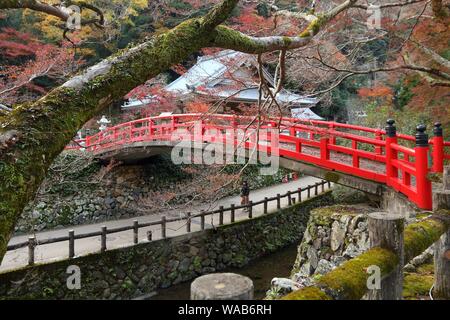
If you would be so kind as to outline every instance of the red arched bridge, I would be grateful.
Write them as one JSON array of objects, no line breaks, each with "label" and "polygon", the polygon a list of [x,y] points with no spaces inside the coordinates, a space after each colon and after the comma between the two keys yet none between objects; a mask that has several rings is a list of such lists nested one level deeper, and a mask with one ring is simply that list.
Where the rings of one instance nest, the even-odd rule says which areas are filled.
[{"label": "red arched bridge", "polygon": [[[219,144],[231,142],[233,146],[265,153],[277,156],[284,161],[281,165],[293,169],[300,169],[287,163],[297,163],[309,165],[327,172],[323,177],[333,181],[333,173],[339,173],[389,187],[403,194],[420,209],[432,210],[432,186],[429,173],[443,173],[444,160],[450,160],[450,153],[446,151],[446,147],[450,147],[450,143],[443,140],[442,129],[440,123],[435,124],[433,137],[429,139],[426,133],[426,126],[418,125],[416,137],[397,133],[394,120],[388,120],[386,130],[376,129],[334,122],[295,119],[289,118],[267,118],[214,114],[184,114],[148,118],[122,123],[82,140],[76,140],[76,145],[72,144],[68,149],[83,148],[103,158],[116,157],[122,150],[128,150],[128,157],[142,157],[142,151],[130,151],[146,149],[145,157],[152,156],[151,150],[163,147],[174,147],[180,140],[180,131],[184,132],[182,136],[202,145],[214,143]],[[264,130],[269,133],[262,136]],[[235,132],[244,132],[241,136]]]}]

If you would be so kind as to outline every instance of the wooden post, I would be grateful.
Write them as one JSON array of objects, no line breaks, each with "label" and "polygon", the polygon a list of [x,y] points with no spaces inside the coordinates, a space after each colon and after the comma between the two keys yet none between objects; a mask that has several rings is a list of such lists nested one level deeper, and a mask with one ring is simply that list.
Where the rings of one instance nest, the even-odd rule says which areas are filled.
[{"label": "wooden post", "polygon": [[29,266],[33,266],[35,262],[35,253],[36,241],[34,236],[32,236],[28,238],[28,264]]},{"label": "wooden post", "polygon": [[309,199],[311,196],[311,191],[310,191],[312,186],[310,185],[308,185],[307,190],[307,198]]},{"label": "wooden post", "polygon": [[327,182],[323,181],[321,183],[321,192],[323,193],[325,190],[325,183]]},{"label": "wooden post", "polygon": [[249,201],[248,208],[248,216],[250,220],[253,216],[253,202],[251,201]]},{"label": "wooden post", "polygon": [[138,220],[134,220],[133,223],[133,238],[134,244],[138,244],[138,235],[139,225]]},{"label": "wooden post", "polygon": [[161,219],[161,236],[164,240],[167,236],[166,229],[166,216],[162,216]]},{"label": "wooden post", "polygon": [[107,242],[107,228],[106,226],[102,226],[101,229],[102,234],[101,235],[101,251],[102,253],[106,251],[107,247],[106,240]]},{"label": "wooden post", "polygon": [[[434,277],[435,281],[434,290],[434,297],[440,299],[450,300],[450,230],[447,230],[435,244],[434,249]],[[445,166],[443,170],[443,192],[437,192],[435,193],[445,195],[446,200],[432,205],[440,209],[449,209],[450,187],[450,166]],[[437,201],[437,199],[433,199],[433,202]]]},{"label": "wooden post", "polygon": [[191,231],[191,212],[188,212],[187,215],[186,225],[186,229],[187,233],[190,233]]},{"label": "wooden post", "polygon": [[264,208],[264,209],[263,213],[266,214],[268,213],[268,199],[266,196],[264,199],[264,204],[263,202]]},{"label": "wooden post", "polygon": [[231,213],[230,222],[233,223],[235,222],[235,204],[231,204]]},{"label": "wooden post", "polygon": [[294,197],[292,197],[292,204],[295,205],[296,203],[296,198]]},{"label": "wooden post", "polygon": [[298,201],[301,202],[302,201],[302,197],[301,192],[302,194],[302,189],[300,188],[298,188]]},{"label": "wooden post", "polygon": [[392,273],[381,280],[381,288],[378,290],[370,290],[368,296],[370,300],[402,300],[403,278],[404,254],[404,241],[403,237],[404,225],[404,219],[400,214],[381,212],[376,212],[369,214],[368,224],[370,244],[371,248],[375,247],[379,247],[390,250],[396,254],[399,262]]},{"label": "wooden post", "polygon": [[327,183],[328,185],[329,190],[331,187],[331,182],[329,180]]},{"label": "wooden post", "polygon": [[291,193],[289,190],[287,194],[288,198],[288,206],[291,206],[292,204],[292,198]]},{"label": "wooden post", "polygon": [[75,255],[75,241],[74,236],[75,238],[74,230],[70,230],[69,233],[69,258],[73,258]]},{"label": "wooden post", "polygon": [[277,194],[277,208],[278,210],[281,209],[281,195],[279,194]]},{"label": "wooden post", "polygon": [[315,183],[314,188],[314,193],[316,197],[318,194],[318,183]]},{"label": "wooden post", "polygon": [[435,281],[434,288],[434,298],[449,300],[450,298],[450,229],[435,243],[434,250],[434,277]]},{"label": "wooden post", "polygon": [[204,210],[201,210],[201,229],[202,231],[205,230],[205,214]]},{"label": "wooden post", "polygon": [[149,230],[147,232],[147,239],[150,243],[152,240],[152,232],[153,231]]},{"label": "wooden post", "polygon": [[224,208],[225,207],[221,206],[219,208],[219,225],[223,225],[224,223],[224,214],[223,210],[224,212]]}]

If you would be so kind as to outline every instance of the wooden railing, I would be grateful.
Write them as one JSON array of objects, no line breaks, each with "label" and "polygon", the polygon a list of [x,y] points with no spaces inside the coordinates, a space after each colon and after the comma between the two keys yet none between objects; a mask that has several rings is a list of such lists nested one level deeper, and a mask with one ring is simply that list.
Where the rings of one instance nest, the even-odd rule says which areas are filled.
[{"label": "wooden railing", "polygon": [[[230,223],[234,223],[236,219],[236,210],[247,208],[247,218],[252,220],[254,207],[261,205],[263,206],[263,214],[268,214],[268,204],[271,202],[276,202],[277,210],[281,209],[281,199],[287,198],[289,206],[302,201],[302,193],[307,192],[306,199],[310,199],[312,195],[316,196],[325,191],[325,186],[331,187],[331,183],[327,181],[322,181],[294,191],[289,191],[282,195],[278,194],[273,197],[267,197],[262,200],[254,202],[250,201],[249,205],[237,205],[233,204],[229,207],[225,208],[222,206],[215,210],[209,211],[202,211],[196,214],[186,213],[183,217],[173,218],[168,218],[162,215],[161,220],[143,223],[134,220],[132,225],[113,228],[108,228],[103,225],[99,231],[75,234],[74,230],[68,230],[68,235],[40,240],[33,236],[29,237],[27,241],[9,245],[7,249],[9,251],[16,250],[21,248],[28,247],[28,265],[33,265],[35,262],[35,248],[40,245],[45,245],[68,241],[68,257],[71,259],[76,256],[75,249],[75,244],[76,240],[96,237],[100,237],[100,251],[104,253],[107,249],[107,235],[128,231],[132,231],[134,245],[139,244],[139,230],[143,228],[160,225],[161,239],[167,238],[167,225],[176,222],[185,221],[186,232],[191,233],[192,219],[200,218],[200,230],[206,230],[206,217],[217,214],[219,215],[219,226],[224,225],[225,221],[225,215],[229,213],[229,219]],[[152,231],[148,231],[147,236],[147,241],[152,241],[153,237]]]},{"label": "wooden railing", "polygon": [[[253,150],[316,165],[328,170],[334,170],[384,184],[404,194],[421,209],[432,210],[432,188],[428,173],[442,173],[444,160],[450,159],[450,153],[445,150],[450,144],[444,141],[440,124],[435,125],[433,139],[428,139],[425,126],[418,126],[416,137],[396,133],[395,121],[388,120],[386,130],[375,129],[333,122],[284,118],[279,119],[263,118],[259,123],[252,117],[215,114],[211,115],[195,114],[182,114],[141,119],[117,125],[95,135],[89,136],[83,141],[78,141],[68,148],[79,148],[80,143],[86,150],[98,153],[121,148],[137,142],[152,141],[173,141],[180,138],[172,134],[181,128],[190,133],[192,141],[212,143],[228,143],[225,131],[229,129],[247,131],[241,142],[233,135],[233,145]],[[277,150],[272,150],[272,134],[262,137],[258,136],[257,129],[276,129],[279,133]],[[429,166],[429,155],[433,165]],[[433,149],[430,153],[430,145]]]}]

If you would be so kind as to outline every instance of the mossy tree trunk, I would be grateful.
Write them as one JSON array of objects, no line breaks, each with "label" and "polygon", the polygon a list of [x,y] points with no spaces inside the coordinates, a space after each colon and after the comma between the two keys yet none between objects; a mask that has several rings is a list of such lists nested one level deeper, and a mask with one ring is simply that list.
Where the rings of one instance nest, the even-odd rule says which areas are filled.
[{"label": "mossy tree trunk", "polygon": [[[259,53],[297,48],[305,45],[317,34],[320,28],[340,13],[353,5],[357,0],[349,0],[320,16],[313,22],[314,28],[308,27],[307,31],[296,37],[265,37],[261,38],[251,37],[223,26],[218,26],[229,17],[239,0],[223,0],[202,18],[187,20],[168,32],[152,38],[134,47],[122,51],[79,74],[34,103],[22,105],[16,108],[9,114],[0,117],[0,262],[4,255],[15,225],[25,205],[32,199],[45,176],[49,166],[55,158],[71,140],[78,130],[90,119],[114,101],[120,99],[133,88],[156,76],[173,65],[181,62],[191,54],[205,47],[218,47],[237,50],[248,53]],[[12,0],[2,3],[2,8],[8,8],[7,3],[15,5],[19,1]]]}]

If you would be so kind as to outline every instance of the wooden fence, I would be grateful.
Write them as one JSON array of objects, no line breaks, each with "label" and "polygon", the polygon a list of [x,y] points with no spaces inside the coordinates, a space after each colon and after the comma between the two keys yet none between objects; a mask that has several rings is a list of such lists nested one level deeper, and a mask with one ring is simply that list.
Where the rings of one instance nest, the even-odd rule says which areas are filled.
[{"label": "wooden fence", "polygon": [[[253,208],[259,205],[263,205],[263,214],[268,214],[268,203],[276,201],[277,209],[281,209],[281,199],[287,198],[289,206],[302,201],[302,193],[307,192],[306,199],[311,198],[313,192],[315,196],[325,191],[325,185],[331,186],[330,182],[324,180],[300,189],[296,191],[289,191],[282,195],[278,194],[274,197],[269,198],[267,197],[262,200],[255,202],[250,201],[248,205],[238,205],[232,204],[227,208],[221,206],[217,209],[212,211],[203,211],[193,215],[189,212],[182,217],[174,218],[168,218],[162,215],[161,220],[144,223],[139,223],[137,219],[129,226],[118,227],[110,229],[103,225],[99,231],[76,234],[74,230],[69,230],[67,236],[63,236],[39,240],[34,236],[29,237],[28,240],[20,243],[9,245],[7,250],[10,251],[28,247],[28,265],[34,265],[35,261],[35,248],[40,245],[46,245],[55,243],[68,241],[68,257],[71,259],[75,257],[75,240],[96,237],[100,237],[101,241],[100,247],[100,251],[103,252],[107,250],[107,235],[117,233],[128,231],[132,231],[134,245],[139,243],[139,230],[143,228],[160,225],[161,238],[167,238],[167,225],[170,223],[185,221],[186,232],[190,233],[193,218],[200,218],[200,229],[205,231],[206,227],[205,221],[207,216],[219,214],[219,225],[224,225],[224,217],[229,211],[230,223],[234,223],[236,210],[248,208],[248,219],[253,219]],[[147,240],[152,241],[153,236],[152,231],[147,231]]]}]

